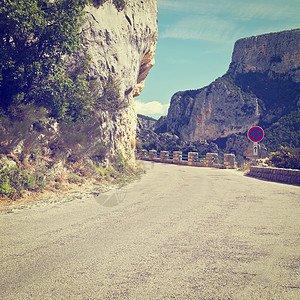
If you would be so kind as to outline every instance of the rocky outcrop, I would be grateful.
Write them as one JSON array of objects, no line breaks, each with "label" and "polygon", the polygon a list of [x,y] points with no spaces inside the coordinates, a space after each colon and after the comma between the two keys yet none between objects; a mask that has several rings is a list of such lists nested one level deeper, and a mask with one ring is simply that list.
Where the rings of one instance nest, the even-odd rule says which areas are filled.
[{"label": "rocky outcrop", "polygon": [[[52,191],[83,184],[84,180],[93,181],[110,180],[119,176],[129,176],[134,171],[136,139],[137,115],[132,98],[141,92],[146,78],[154,62],[154,57],[157,39],[157,15],[156,0],[97,1],[93,0],[89,6],[85,7],[86,13],[85,23],[81,29],[82,43],[75,55],[63,57],[66,63],[65,72],[83,73],[81,69],[82,65],[89,66],[88,73],[84,75],[83,83],[80,87],[82,94],[88,95],[92,101],[87,101],[92,105],[93,111],[87,110],[89,117],[84,120],[67,115],[63,121],[49,116],[50,111],[33,103],[12,106],[10,115],[1,114],[0,123],[0,172],[5,181],[0,182],[0,195],[14,199],[26,193],[28,197],[45,186]],[[63,92],[69,93],[67,86],[72,85],[66,76],[62,81],[58,80],[57,85]],[[87,103],[83,102],[82,108],[79,96],[73,99],[79,109],[87,109]],[[56,102],[67,111],[69,102],[59,103],[63,97]],[[52,91],[51,84],[56,85],[50,80],[48,92]],[[72,87],[68,97],[76,90]],[[78,76],[78,81],[83,78]]]},{"label": "rocky outcrop", "polygon": [[166,121],[167,123],[167,130],[176,134],[183,136],[191,141],[214,140],[220,137],[224,137],[234,133],[242,132],[246,131],[249,126],[257,124],[259,120],[260,114],[258,100],[254,95],[246,95],[242,91],[226,78],[220,78],[209,86],[197,91],[179,92],[172,97],[171,103]]},{"label": "rocky outcrop", "polygon": [[239,74],[256,73],[264,74],[271,79],[290,79],[295,82],[300,82],[300,60],[299,53],[300,41],[299,37],[300,33],[299,29],[295,30],[287,31],[277,33],[273,33],[239,40],[235,43],[232,59],[228,72],[228,74],[239,75]]},{"label": "rocky outcrop", "polygon": [[286,114],[296,109],[299,104],[300,90],[300,30],[294,30],[243,39],[236,42],[232,58],[232,62],[227,73],[208,86],[198,90],[181,92],[176,93],[172,98],[167,117],[157,121],[156,132],[170,132],[186,138],[192,141],[214,140],[234,134],[245,133],[251,126],[259,124],[266,128]]},{"label": "rocky outcrop", "polygon": [[137,122],[137,132],[141,130],[147,129],[154,130],[155,125],[157,121],[156,119],[139,114],[136,116],[138,117]]},{"label": "rocky outcrop", "polygon": [[[87,165],[93,168],[93,161],[98,165],[102,163],[106,166],[108,161],[114,162],[119,153],[134,163],[134,156],[137,121],[137,116],[134,106],[133,97],[138,95],[141,91],[146,77],[154,63],[154,57],[158,31],[157,24],[157,7],[156,0],[146,0],[142,1],[126,0],[126,5],[121,9],[115,4],[122,2],[114,1],[94,1],[86,8],[85,22],[80,31],[82,43],[75,55],[66,57],[67,67],[66,72],[79,67],[85,54],[89,56],[91,62],[88,77],[93,88],[92,95],[95,104],[102,97],[105,84],[114,80],[114,100],[110,96],[110,101],[118,103],[112,109],[108,106],[94,105],[95,110],[90,119],[83,124],[79,122],[71,123],[59,122],[49,117],[47,109],[30,105],[18,108],[18,118],[13,117],[9,120],[2,117],[0,124],[0,168],[7,159],[12,160],[20,167],[24,167],[33,172],[42,168],[55,170],[55,174],[71,171],[77,172],[72,165],[80,165],[82,170],[81,174],[86,173]],[[91,4],[100,2],[104,5]]]},{"label": "rocky outcrop", "polygon": [[83,43],[81,51],[90,55],[92,64],[91,65],[90,75],[91,79],[96,79],[100,93],[103,83],[109,76],[113,76],[115,80],[119,83],[120,90],[118,102],[123,103],[117,111],[109,111],[101,110],[97,112],[97,121],[100,125],[101,129],[101,136],[104,144],[110,144],[111,157],[120,151],[127,156],[133,157],[136,133],[137,119],[133,98],[141,93],[146,78],[151,68],[154,64],[154,57],[157,39],[158,30],[157,25],[157,7],[156,0],[147,0],[141,1],[127,0],[125,7],[122,11],[117,10],[115,6],[109,1],[104,3],[103,6],[97,7],[91,5],[86,8],[87,14],[87,21],[85,25],[82,29],[82,35]]}]

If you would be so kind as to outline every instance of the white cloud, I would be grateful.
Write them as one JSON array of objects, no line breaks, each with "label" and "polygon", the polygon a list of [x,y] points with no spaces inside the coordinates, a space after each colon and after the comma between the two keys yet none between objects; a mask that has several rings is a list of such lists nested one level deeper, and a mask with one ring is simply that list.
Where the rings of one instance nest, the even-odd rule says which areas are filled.
[{"label": "white cloud", "polygon": [[149,103],[144,103],[138,100],[135,101],[135,106],[137,113],[145,115],[159,114],[163,115],[167,114],[168,108],[169,108],[169,104],[161,104],[161,103],[157,101],[147,102]]}]

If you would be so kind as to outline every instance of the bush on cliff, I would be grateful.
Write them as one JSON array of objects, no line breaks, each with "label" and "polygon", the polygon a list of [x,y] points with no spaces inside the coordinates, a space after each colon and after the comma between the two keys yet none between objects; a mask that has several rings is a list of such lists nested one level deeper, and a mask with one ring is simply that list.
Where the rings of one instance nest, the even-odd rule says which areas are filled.
[{"label": "bush on cliff", "polygon": [[276,167],[281,168],[300,169],[300,148],[296,148],[292,149],[287,147],[282,146],[280,150],[281,151],[272,152],[270,157],[267,162],[267,164]]},{"label": "bush on cliff", "polygon": [[[0,8],[0,109],[7,114],[10,108],[31,103],[47,108],[50,116],[60,121],[75,122],[79,120],[85,121],[90,118],[95,104],[104,110],[109,109],[119,109],[119,84],[117,79],[109,75],[107,79],[96,83],[88,75],[91,62],[89,57],[76,51],[81,42],[80,35],[80,28],[84,20],[84,7],[90,0],[22,0],[12,1],[4,0]],[[125,2],[113,0],[114,5],[118,8],[122,8]],[[98,86],[102,87],[103,91],[98,91]],[[96,104],[93,99],[98,99]],[[101,94],[100,100],[97,94]]]},{"label": "bush on cliff", "polygon": [[39,83],[44,82],[48,75],[53,74],[56,66],[62,64],[64,55],[69,55],[75,52],[80,43],[79,30],[83,20],[84,12],[83,10],[88,0],[58,0],[54,1],[46,0],[18,0],[14,1],[4,0],[1,5],[0,12],[0,90],[1,106],[5,108],[16,104],[32,102],[30,95]]},{"label": "bush on cliff", "polygon": [[36,105],[46,107],[49,111],[49,116],[54,118],[59,121],[70,122],[75,122],[79,120],[86,122],[91,116],[93,104],[92,91],[92,87],[93,81],[89,80],[88,73],[90,63],[90,59],[87,55],[82,57],[78,57],[77,66],[74,70],[66,71],[63,66],[54,66],[55,72],[50,74],[38,83],[32,90],[29,95]]},{"label": "bush on cliff", "polygon": [[20,168],[14,167],[2,167],[0,170],[0,196],[8,197],[9,198],[14,199],[22,196],[23,192],[27,190],[30,191],[35,191],[39,190],[45,186],[45,184],[42,176],[37,174],[33,175],[29,174],[28,172]]}]

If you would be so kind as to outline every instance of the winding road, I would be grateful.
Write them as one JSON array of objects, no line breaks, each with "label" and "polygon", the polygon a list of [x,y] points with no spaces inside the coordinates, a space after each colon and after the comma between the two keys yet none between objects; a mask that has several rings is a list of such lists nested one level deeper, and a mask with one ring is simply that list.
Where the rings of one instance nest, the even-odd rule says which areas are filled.
[{"label": "winding road", "polygon": [[75,199],[69,202],[17,210],[13,213],[0,215],[0,299],[197,299],[300,299],[300,187],[259,180],[244,176],[236,170],[225,170],[192,167],[143,162],[147,172],[140,179],[128,185],[88,199]]}]

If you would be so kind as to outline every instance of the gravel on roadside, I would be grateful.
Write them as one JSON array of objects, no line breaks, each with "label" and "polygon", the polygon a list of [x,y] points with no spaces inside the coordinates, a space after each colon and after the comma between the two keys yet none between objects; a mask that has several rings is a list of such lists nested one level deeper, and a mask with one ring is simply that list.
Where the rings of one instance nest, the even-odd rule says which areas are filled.
[{"label": "gravel on roadside", "polygon": [[43,192],[31,193],[30,195],[26,195],[22,198],[15,200],[6,199],[0,200],[0,214],[12,213],[16,210],[23,209],[28,209],[39,206],[55,205],[61,203],[69,202],[77,199],[97,197],[99,194],[104,193],[116,187],[116,183],[106,181],[101,182],[88,182],[80,186],[76,185],[70,185],[63,190],[51,191],[47,190],[41,191]]}]

